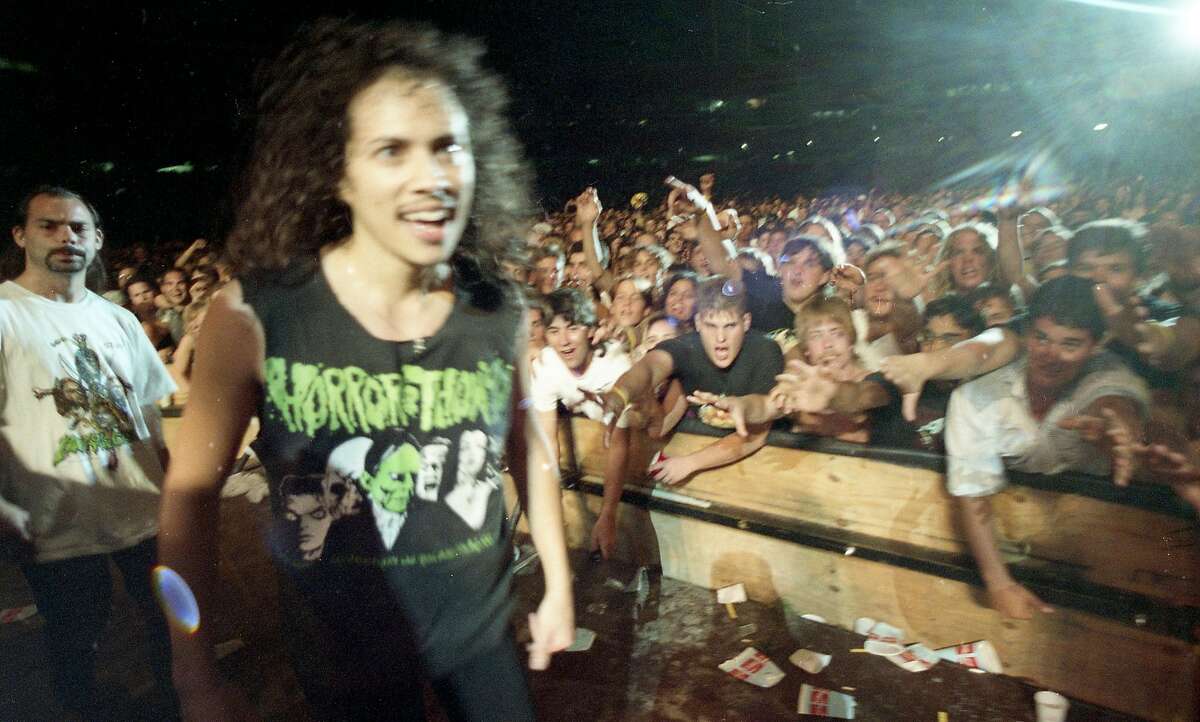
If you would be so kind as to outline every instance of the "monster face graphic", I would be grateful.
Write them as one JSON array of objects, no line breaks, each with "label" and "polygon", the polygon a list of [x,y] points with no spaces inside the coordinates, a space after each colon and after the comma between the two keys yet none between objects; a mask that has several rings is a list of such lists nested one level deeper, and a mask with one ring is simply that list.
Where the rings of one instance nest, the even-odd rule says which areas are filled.
[{"label": "monster face graphic", "polygon": [[437,502],[442,482],[443,473],[450,448],[450,439],[438,437],[434,439],[421,448],[422,465],[417,480],[415,492],[417,497],[427,502]]}]

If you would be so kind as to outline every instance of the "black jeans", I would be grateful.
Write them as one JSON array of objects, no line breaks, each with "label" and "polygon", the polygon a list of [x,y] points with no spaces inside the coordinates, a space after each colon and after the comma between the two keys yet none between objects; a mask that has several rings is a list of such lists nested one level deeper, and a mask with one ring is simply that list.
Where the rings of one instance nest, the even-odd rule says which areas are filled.
[{"label": "black jeans", "polygon": [[85,710],[93,702],[97,644],[110,616],[113,583],[109,565],[110,557],[120,571],[125,588],[139,608],[145,625],[150,665],[162,692],[171,692],[171,665],[169,631],[152,589],[151,572],[157,560],[157,538],[151,538],[132,547],[109,554],[91,555],[50,562],[23,564],[22,571],[33,593],[35,603],[45,622],[44,631],[58,699],[68,710]]}]

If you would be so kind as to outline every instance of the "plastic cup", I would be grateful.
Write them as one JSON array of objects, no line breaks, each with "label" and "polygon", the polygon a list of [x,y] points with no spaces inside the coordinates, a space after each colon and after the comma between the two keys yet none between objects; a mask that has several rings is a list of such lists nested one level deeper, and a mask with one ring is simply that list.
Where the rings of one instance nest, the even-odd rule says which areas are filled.
[{"label": "plastic cup", "polygon": [[1039,691],[1034,696],[1037,722],[1063,722],[1066,717],[1070,704],[1068,699],[1059,693],[1048,691]]}]

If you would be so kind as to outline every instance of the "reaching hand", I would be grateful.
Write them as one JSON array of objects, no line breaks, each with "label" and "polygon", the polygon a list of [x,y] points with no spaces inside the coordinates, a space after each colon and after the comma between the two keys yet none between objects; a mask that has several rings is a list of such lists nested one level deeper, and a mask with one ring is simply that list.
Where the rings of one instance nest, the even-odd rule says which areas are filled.
[{"label": "reaching hand", "polygon": [[831,275],[831,280],[840,293],[844,293],[848,298],[853,299],[855,294],[866,284],[866,276],[862,269],[849,263],[835,266]]},{"label": "reaching hand", "polygon": [[581,229],[589,228],[595,224],[602,210],[602,206],[597,191],[594,187],[588,187],[574,199],[576,225]]},{"label": "reaching hand", "polygon": [[1022,619],[1030,619],[1037,613],[1054,613],[1054,608],[1047,604],[1023,586],[1014,581],[998,588],[988,590],[990,606],[1007,618]]},{"label": "reaching hand", "polygon": [[1127,486],[1131,480],[1135,467],[1137,443],[1135,431],[1124,418],[1111,409],[1103,408],[1100,416],[1080,415],[1061,420],[1057,425],[1061,428],[1078,431],[1085,440],[1102,446],[1110,457],[1114,482],[1119,486]]},{"label": "reaching hand", "polygon": [[574,641],[574,614],[571,597],[568,593],[565,599],[548,595],[544,597],[537,610],[528,617],[532,641],[526,646],[529,653],[529,667],[533,670],[544,670],[548,668],[552,654],[568,647]]},{"label": "reaching hand", "polygon": [[670,457],[650,465],[649,472],[651,478],[668,485],[677,485],[683,482],[696,471],[687,457]]},{"label": "reaching hand", "polygon": [[782,410],[784,414],[803,413],[821,413],[829,410],[829,406],[837,390],[838,382],[824,375],[818,368],[793,359],[787,366],[789,373],[776,375],[777,384],[768,395],[771,404]]},{"label": "reaching hand", "polygon": [[1163,444],[1145,445],[1137,444],[1134,451],[1143,461],[1145,467],[1154,480],[1169,484],[1177,494],[1200,512],[1200,470],[1187,454],[1176,451]]},{"label": "reaching hand", "polygon": [[885,357],[881,363],[881,370],[885,377],[902,391],[902,412],[905,419],[911,422],[916,420],[918,403],[923,386],[929,379],[930,362],[926,353]]},{"label": "reaching hand", "polygon": [[698,405],[710,405],[728,413],[735,425],[737,433],[743,437],[748,437],[745,402],[741,397],[733,397],[723,396],[703,391],[696,391],[687,397],[687,402]]},{"label": "reaching hand", "polygon": [[590,545],[590,551],[599,551],[604,559],[610,558],[615,548],[616,540],[616,514],[602,511],[598,517],[591,532]]}]

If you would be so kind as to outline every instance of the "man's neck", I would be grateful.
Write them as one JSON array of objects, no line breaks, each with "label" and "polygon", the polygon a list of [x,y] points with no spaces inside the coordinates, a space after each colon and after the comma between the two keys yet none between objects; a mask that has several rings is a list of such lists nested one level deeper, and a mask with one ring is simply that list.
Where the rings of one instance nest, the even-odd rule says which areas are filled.
[{"label": "man's neck", "polygon": [[797,313],[808,303],[814,298],[816,297],[817,293],[815,292],[797,301],[792,300],[785,294],[783,298],[785,304],[793,313]]},{"label": "man's neck", "polygon": [[59,273],[41,272],[28,266],[13,282],[33,293],[53,301],[68,303],[80,302],[87,294],[85,282],[86,271],[71,274]]},{"label": "man's neck", "polygon": [[1027,403],[1033,417],[1039,421],[1043,420],[1060,398],[1062,388],[1044,388],[1030,384],[1026,376],[1026,385]]}]

